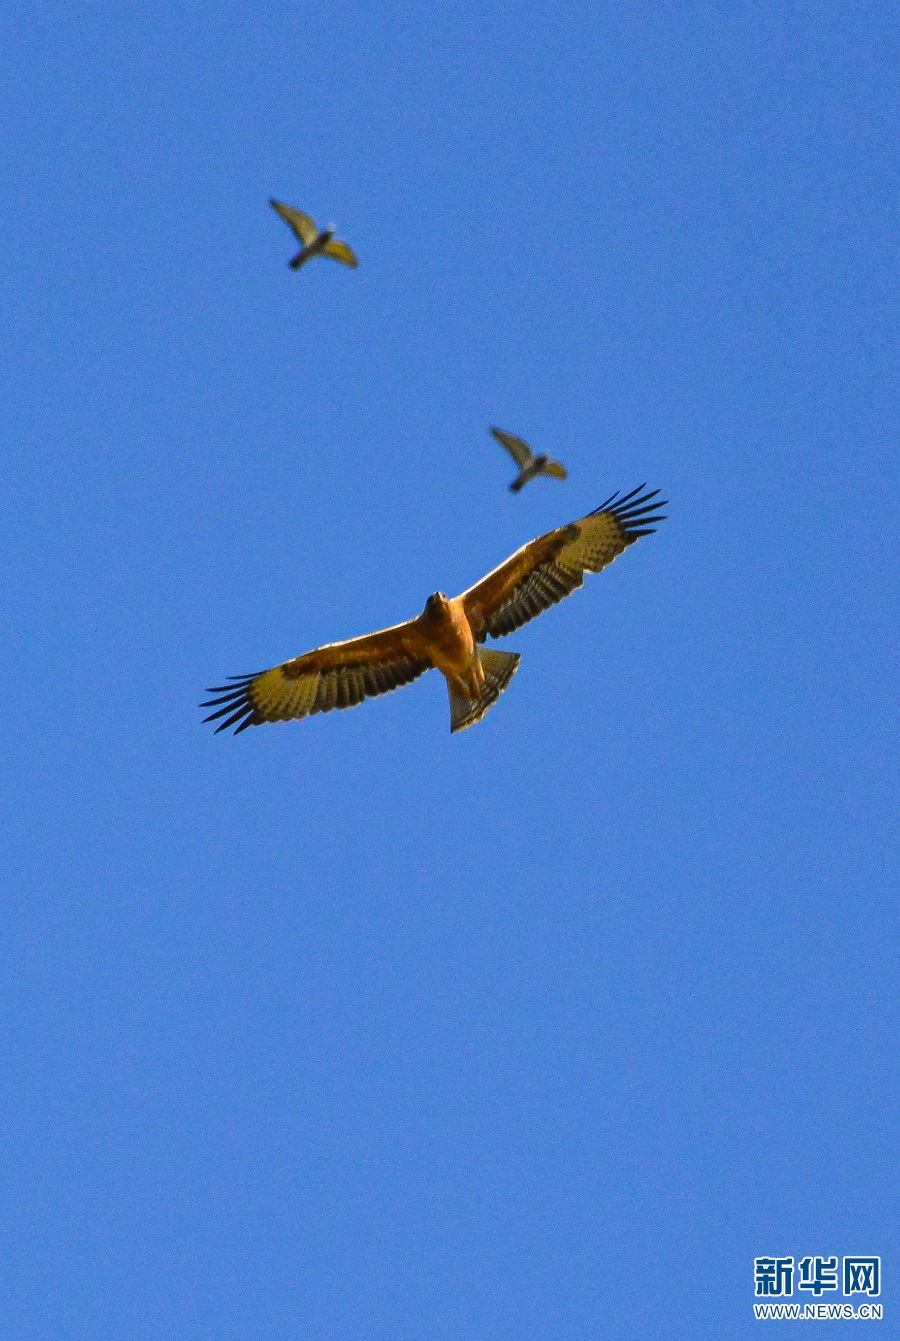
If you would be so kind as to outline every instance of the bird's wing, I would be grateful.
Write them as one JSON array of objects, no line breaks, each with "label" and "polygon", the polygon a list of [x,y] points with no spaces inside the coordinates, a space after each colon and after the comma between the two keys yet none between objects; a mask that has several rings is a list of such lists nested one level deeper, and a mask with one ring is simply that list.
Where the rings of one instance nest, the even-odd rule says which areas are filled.
[{"label": "bird's wing", "polygon": [[566,479],[568,475],[567,469],[561,463],[551,459],[542,467],[542,473],[557,479]]},{"label": "bird's wing", "polygon": [[524,440],[497,428],[493,426],[490,431],[499,443],[509,452],[520,469],[523,469],[534,461],[534,454],[529,446]]},{"label": "bird's wing", "polygon": [[641,536],[651,533],[665,516],[657,511],[665,501],[651,502],[660,492],[641,493],[642,486],[621,498],[616,494],[587,516],[529,542],[460,597],[476,641],[508,634],[582,586],[584,572],[599,572]]},{"label": "bird's wing", "polygon": [[313,219],[307,214],[283,203],[273,198],[269,202],[272,207],[288,225],[302,244],[307,247],[318,235],[318,229]]},{"label": "bird's wing", "polygon": [[348,244],[338,239],[330,239],[322,249],[322,254],[332,258],[352,268],[357,268],[358,260],[355,254]]},{"label": "bird's wing", "polygon": [[433,665],[421,639],[417,637],[413,621],[357,638],[324,646],[256,675],[231,677],[231,683],[207,690],[218,696],[200,705],[218,709],[203,720],[210,721],[225,718],[215,730],[219,731],[235,725],[235,735],[250,726],[269,721],[284,721],[356,705],[367,697],[379,695],[411,682]]}]

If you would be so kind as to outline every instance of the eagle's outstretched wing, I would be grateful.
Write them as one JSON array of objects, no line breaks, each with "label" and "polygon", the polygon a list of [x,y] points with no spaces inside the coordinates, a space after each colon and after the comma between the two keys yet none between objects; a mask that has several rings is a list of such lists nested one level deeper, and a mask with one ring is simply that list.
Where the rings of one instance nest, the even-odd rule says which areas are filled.
[{"label": "eagle's outstretched wing", "polygon": [[490,431],[497,441],[510,453],[520,470],[533,463],[535,456],[528,444],[520,438],[495,427],[491,427]]},{"label": "eagle's outstretched wing", "polygon": [[584,572],[599,572],[641,536],[652,533],[665,515],[658,512],[665,500],[654,502],[660,490],[641,494],[642,486],[623,497],[613,496],[588,516],[532,540],[460,597],[476,641],[483,642],[487,636],[500,637],[510,633],[581,586]]},{"label": "eagle's outstretched wing", "polygon": [[272,198],[269,202],[271,206],[289,226],[299,241],[305,246],[309,246],[318,235],[319,231],[313,219],[307,214]]},{"label": "eagle's outstretched wing", "polygon": [[358,259],[349,245],[345,242],[333,238],[326,243],[322,250],[322,254],[332,258],[352,268],[356,268],[358,264]]},{"label": "eagle's outstretched wing", "polygon": [[551,459],[542,467],[542,473],[553,478],[560,479],[566,479],[568,476],[568,471],[560,462]]},{"label": "eagle's outstretched wing", "polygon": [[218,708],[204,720],[226,719],[216,728],[217,732],[234,725],[236,734],[250,726],[269,721],[284,721],[356,705],[367,697],[376,696],[412,682],[433,665],[410,622],[347,641],[325,645],[285,663],[255,675],[232,677],[230,683],[206,691],[219,696],[200,705]]}]

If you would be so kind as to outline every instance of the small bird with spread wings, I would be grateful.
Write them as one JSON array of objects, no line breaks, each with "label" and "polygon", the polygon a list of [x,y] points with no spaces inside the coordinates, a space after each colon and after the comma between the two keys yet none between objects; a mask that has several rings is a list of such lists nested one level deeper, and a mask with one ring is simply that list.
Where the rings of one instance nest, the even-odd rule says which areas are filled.
[{"label": "small bird with spread wings", "polygon": [[216,708],[204,721],[222,720],[216,731],[235,726],[235,734],[262,722],[285,721],[353,705],[411,682],[433,667],[448,681],[452,733],[478,722],[508,685],[517,668],[520,655],[479,646],[488,638],[504,637],[583,585],[583,573],[601,571],[637,539],[653,532],[663,518],[657,490],[642,494],[643,485],[623,497],[615,494],[591,514],[529,542],[463,594],[451,599],[439,591],[429,597],[421,614],[410,621],[346,641],[325,645],[261,673],[231,678],[231,683],[207,690],[217,696],[201,705]]},{"label": "small bird with spread wings", "polygon": [[321,255],[330,257],[352,268],[358,265],[357,257],[348,244],[335,238],[335,227],[331,225],[321,231],[310,216],[273,198],[269,202],[272,207],[288,225],[302,245],[300,251],[288,262],[291,268],[298,269],[313,257]]},{"label": "small bird with spread wings", "polygon": [[540,475],[544,475],[558,479],[566,479],[568,472],[562,464],[550,458],[547,454],[535,455],[527,442],[520,438],[492,426],[490,431],[496,439],[511,455],[520,471],[519,475],[509,486],[510,491],[519,492],[527,482]]}]

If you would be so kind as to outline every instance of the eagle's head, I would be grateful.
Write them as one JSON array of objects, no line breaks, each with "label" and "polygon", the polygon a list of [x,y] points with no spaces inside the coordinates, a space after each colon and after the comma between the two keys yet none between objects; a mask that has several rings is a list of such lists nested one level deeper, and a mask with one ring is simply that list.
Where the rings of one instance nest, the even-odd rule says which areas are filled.
[{"label": "eagle's head", "polygon": [[442,592],[436,592],[428,597],[425,607],[425,613],[430,614],[436,614],[443,610],[449,604],[448,599]]}]

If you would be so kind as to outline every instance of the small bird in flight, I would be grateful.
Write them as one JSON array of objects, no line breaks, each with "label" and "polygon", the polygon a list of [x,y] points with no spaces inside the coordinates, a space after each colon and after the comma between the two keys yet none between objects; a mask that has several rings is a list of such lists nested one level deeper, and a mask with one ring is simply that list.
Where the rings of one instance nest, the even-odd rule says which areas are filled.
[{"label": "small bird in flight", "polygon": [[663,518],[657,490],[642,494],[643,485],[621,498],[616,494],[588,515],[529,542],[470,589],[452,600],[439,591],[429,597],[421,614],[410,621],[357,638],[323,646],[259,674],[231,677],[230,683],[207,690],[217,696],[201,705],[216,708],[204,721],[222,720],[216,731],[235,726],[235,734],[263,722],[284,721],[353,705],[411,682],[433,667],[447,679],[452,733],[478,722],[508,685],[519,664],[519,654],[480,647],[487,637],[497,638],[510,633],[581,586],[584,572],[600,572],[639,537],[652,533]]},{"label": "small bird in flight", "polygon": [[352,268],[358,265],[357,257],[348,244],[335,238],[335,227],[331,225],[321,231],[310,216],[273,198],[269,202],[272,207],[288,225],[302,245],[300,250],[289,262],[290,267],[298,269],[313,257],[320,255],[328,256]]},{"label": "small bird in flight", "polygon": [[568,473],[565,467],[545,454],[537,456],[533,453],[529,445],[522,439],[492,426],[490,431],[499,443],[510,453],[520,470],[518,477],[509,485],[510,491],[518,492],[532,479],[541,474],[558,479],[566,479]]}]

